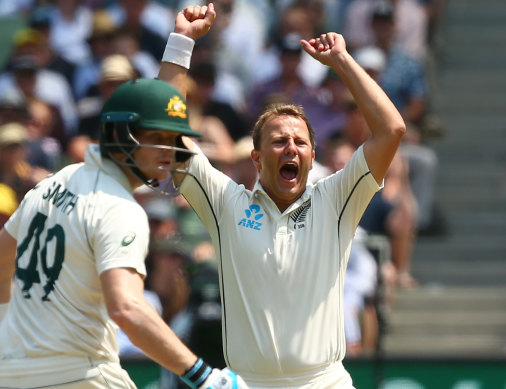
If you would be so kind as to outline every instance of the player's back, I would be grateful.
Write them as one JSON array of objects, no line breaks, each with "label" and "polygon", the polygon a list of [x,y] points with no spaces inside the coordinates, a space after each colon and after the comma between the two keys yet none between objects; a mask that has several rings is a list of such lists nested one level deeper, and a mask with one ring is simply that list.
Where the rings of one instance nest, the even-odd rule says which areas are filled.
[{"label": "player's back", "polygon": [[98,167],[88,164],[74,164],[45,179],[27,194],[16,212],[6,225],[7,231],[17,239],[16,272],[13,293],[6,316],[0,326],[0,353],[3,360],[57,356],[61,355],[91,358],[95,360],[117,360],[117,347],[115,339],[116,325],[109,319],[102,293],[93,244],[95,229],[113,202],[132,203],[132,195],[119,182]]}]

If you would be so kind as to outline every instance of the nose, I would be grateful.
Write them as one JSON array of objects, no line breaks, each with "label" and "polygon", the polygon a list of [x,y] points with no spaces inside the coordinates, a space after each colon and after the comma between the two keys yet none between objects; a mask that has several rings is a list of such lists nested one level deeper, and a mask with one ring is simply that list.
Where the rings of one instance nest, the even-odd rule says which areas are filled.
[{"label": "nose", "polygon": [[293,139],[289,139],[287,142],[285,149],[285,153],[289,155],[295,155],[297,150],[295,142]]}]

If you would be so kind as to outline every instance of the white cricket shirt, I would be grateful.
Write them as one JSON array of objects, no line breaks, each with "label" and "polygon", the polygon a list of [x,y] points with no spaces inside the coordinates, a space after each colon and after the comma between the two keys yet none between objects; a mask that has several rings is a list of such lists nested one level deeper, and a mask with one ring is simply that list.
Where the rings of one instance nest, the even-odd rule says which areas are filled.
[{"label": "white cricket shirt", "polygon": [[282,214],[258,182],[252,192],[232,181],[229,177],[213,168],[204,155],[195,155],[190,164],[190,173],[181,184],[181,191],[202,220],[211,235],[219,264],[223,314],[224,353],[227,363],[251,385],[276,385],[280,386],[301,385],[344,357],[346,348],[343,324],[343,307],[342,298],[345,272],[354,232],[365,209],[379,187],[369,170],[361,146],[344,169],[312,185],[308,185],[303,195]]},{"label": "white cricket shirt", "polygon": [[[149,230],[147,217],[141,206],[135,201],[127,178],[118,166],[109,160],[101,158],[98,145],[88,147],[85,163],[70,165],[45,179],[27,194],[17,210],[4,226],[17,241],[18,256],[13,294],[5,317],[0,326],[0,383],[17,374],[24,376],[39,372],[62,371],[80,364],[82,360],[118,362],[118,349],[116,341],[117,326],[108,316],[98,275],[106,270],[121,267],[133,268],[142,275],[146,274],[144,261],[147,253]],[[27,363],[38,368],[27,370]]]}]

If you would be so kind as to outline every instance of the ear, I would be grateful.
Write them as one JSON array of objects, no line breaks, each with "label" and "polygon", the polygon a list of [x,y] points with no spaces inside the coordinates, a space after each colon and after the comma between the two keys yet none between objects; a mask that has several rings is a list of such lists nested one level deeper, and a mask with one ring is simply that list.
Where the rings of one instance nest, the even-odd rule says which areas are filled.
[{"label": "ear", "polygon": [[251,152],[251,158],[254,165],[257,170],[257,171],[261,171],[260,153],[258,150],[254,149]]},{"label": "ear", "polygon": [[314,159],[315,161],[315,157],[316,153],[314,149],[312,151],[312,155],[311,168],[312,170]]}]

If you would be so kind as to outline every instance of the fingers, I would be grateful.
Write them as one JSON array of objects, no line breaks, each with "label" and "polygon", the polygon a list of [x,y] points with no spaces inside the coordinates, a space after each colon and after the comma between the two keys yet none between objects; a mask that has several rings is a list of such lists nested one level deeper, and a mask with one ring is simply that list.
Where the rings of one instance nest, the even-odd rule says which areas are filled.
[{"label": "fingers", "polygon": [[313,56],[314,52],[315,54],[315,49],[314,45],[316,41],[315,39],[312,39],[308,41],[304,40],[300,40],[302,41],[300,42],[304,50],[309,54]]},{"label": "fingers", "polygon": [[214,3],[210,3],[206,6],[200,6],[196,5],[187,7],[182,11],[187,20],[190,22],[201,19],[207,19],[211,22],[214,21],[216,14],[214,8]]},{"label": "fingers", "polygon": [[191,22],[198,19],[203,19],[206,13],[208,7],[206,6],[187,6],[183,11],[184,15],[189,22]]},{"label": "fingers", "polygon": [[334,46],[336,42],[337,34],[335,33],[327,33],[325,34],[321,34],[319,38],[315,38],[310,40],[311,45],[320,52],[325,51],[330,49]]}]

